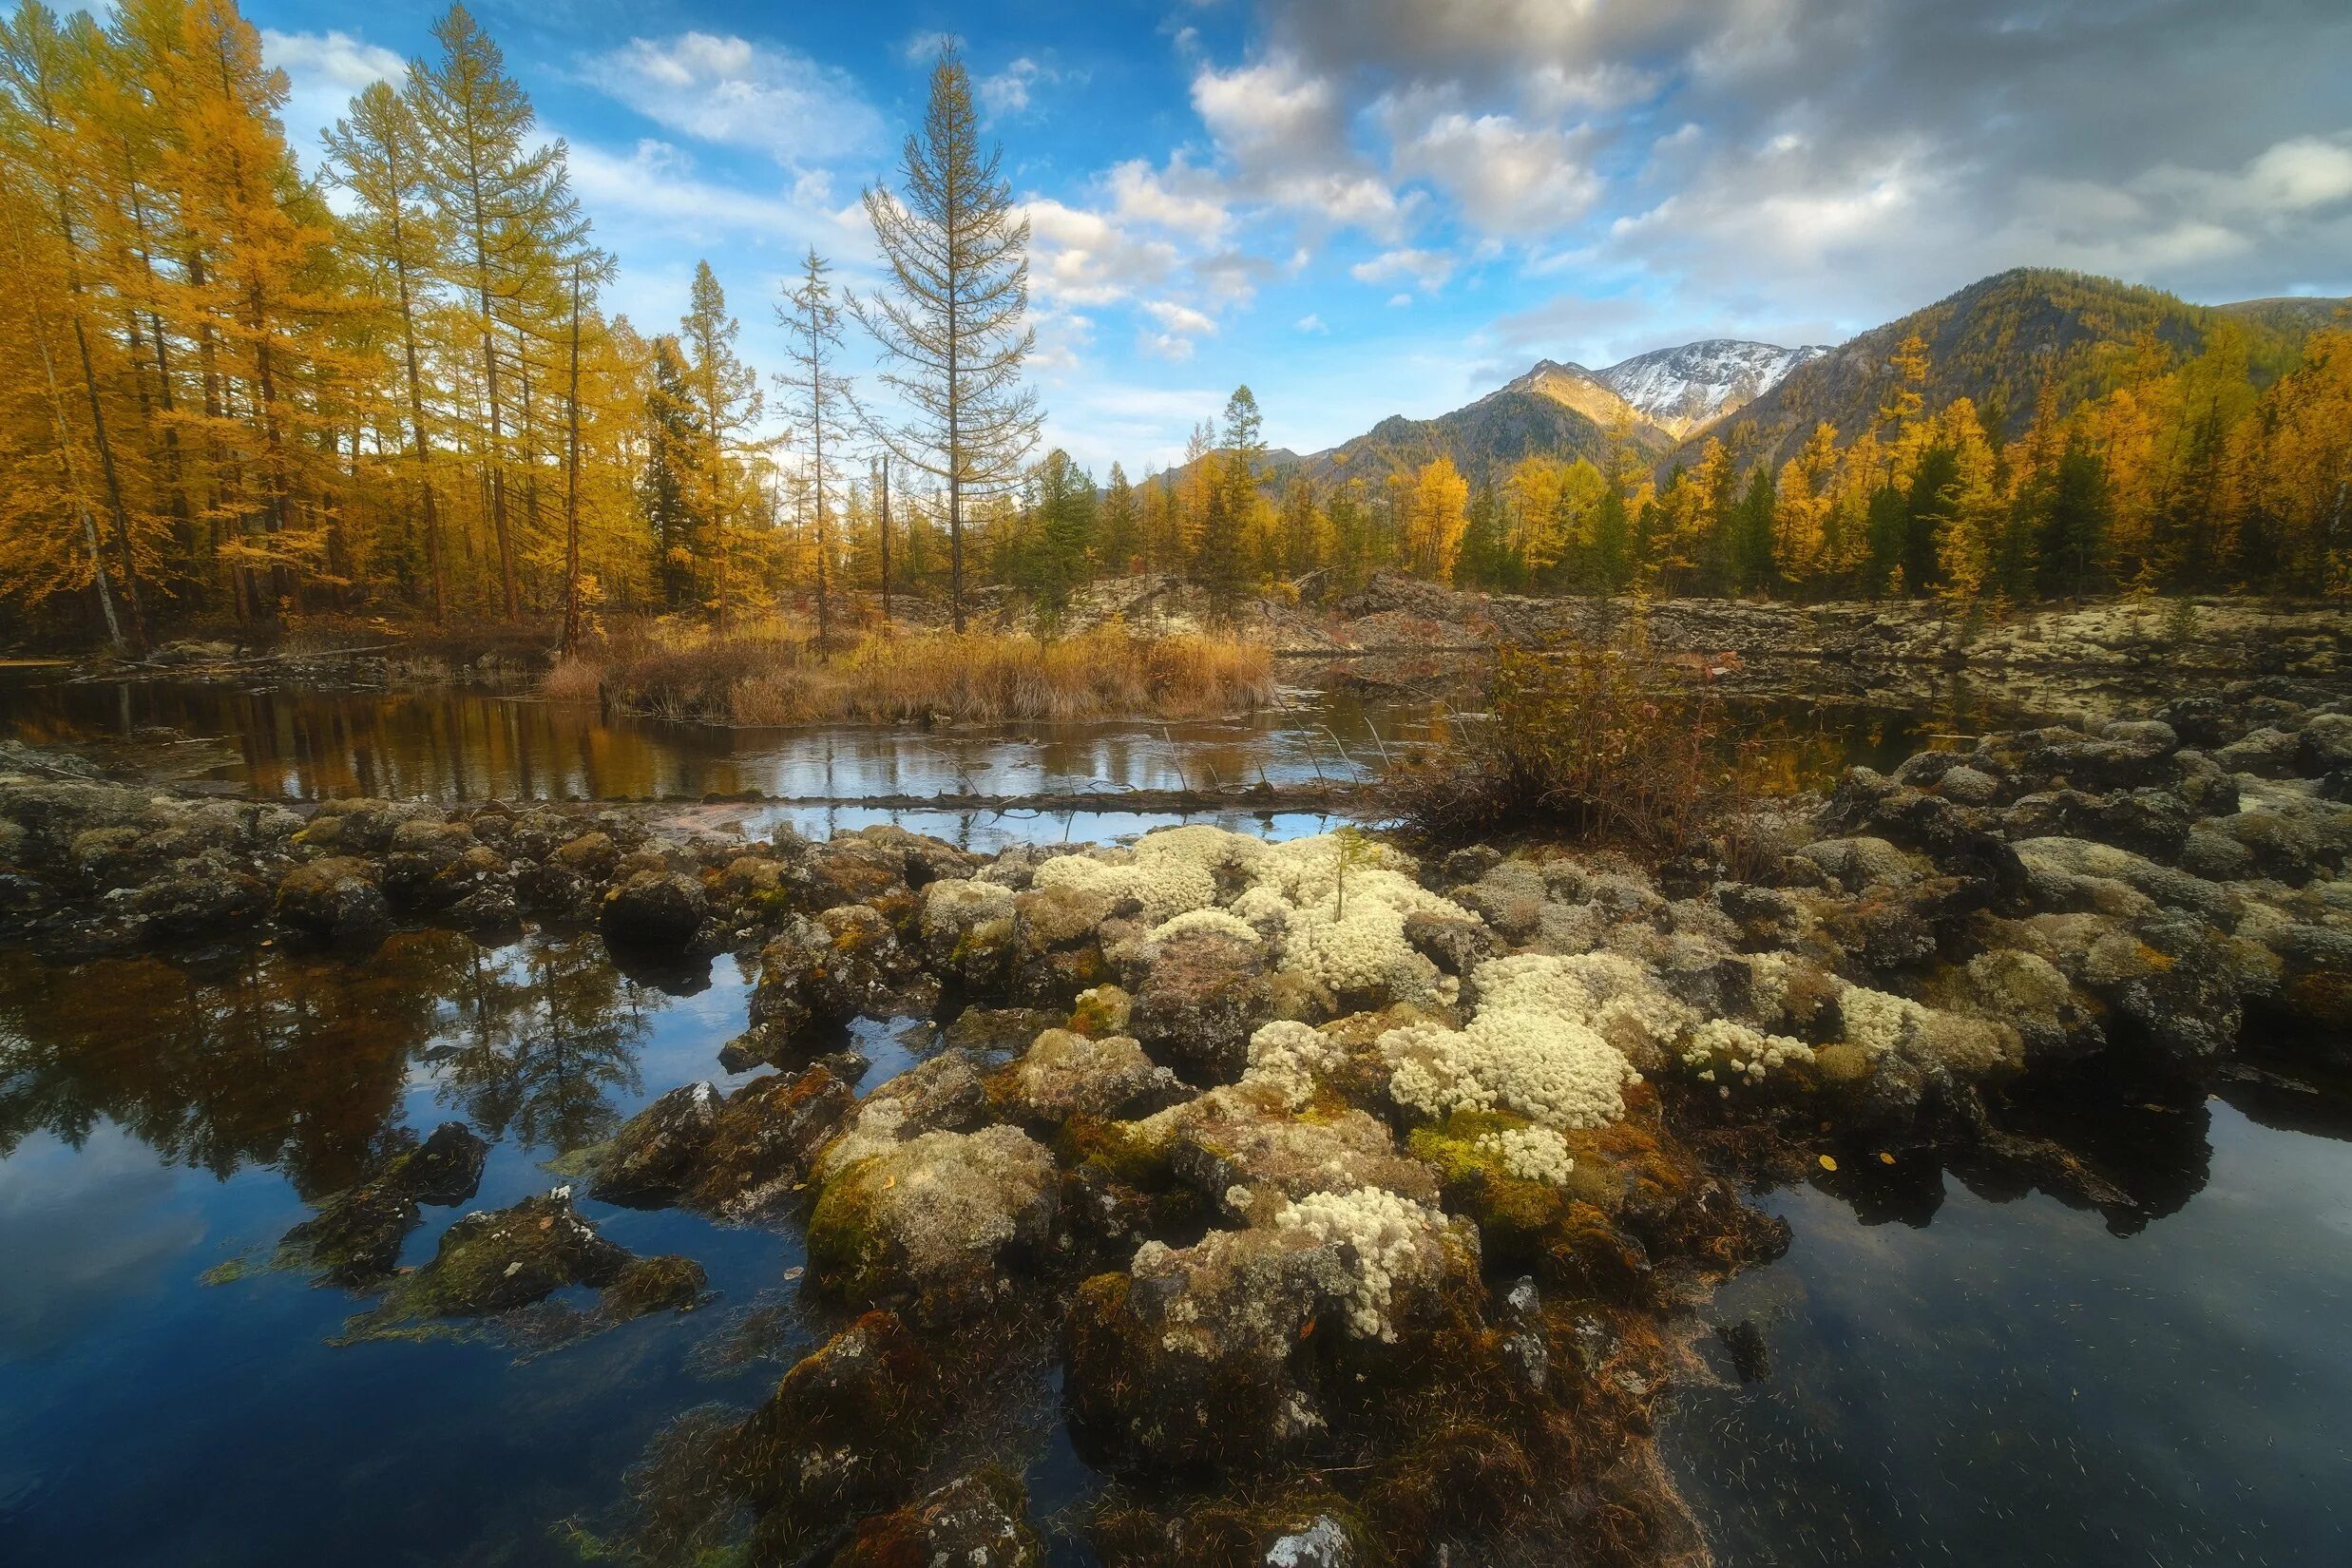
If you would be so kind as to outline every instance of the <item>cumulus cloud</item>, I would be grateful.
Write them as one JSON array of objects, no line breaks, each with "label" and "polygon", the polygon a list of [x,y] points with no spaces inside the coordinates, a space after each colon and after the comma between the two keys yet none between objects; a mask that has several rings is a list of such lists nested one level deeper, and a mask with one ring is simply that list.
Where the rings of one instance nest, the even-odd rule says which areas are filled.
[{"label": "cumulus cloud", "polygon": [[638,38],[587,63],[588,80],[636,111],[673,131],[709,142],[761,151],[791,166],[816,163],[871,149],[886,143],[882,120],[849,75],[789,49],[735,36],[688,31],[667,39]]},{"label": "cumulus cloud", "polygon": [[1328,335],[1329,329],[1318,314],[1310,313],[1297,320],[1294,324],[1295,330],[1307,334]]},{"label": "cumulus cloud", "polygon": [[1391,249],[1349,268],[1350,275],[1359,281],[1376,285],[1408,278],[1425,290],[1433,291],[1443,286],[1452,273],[1454,264],[1451,258],[1438,252],[1410,248]]},{"label": "cumulus cloud", "polygon": [[291,147],[315,173],[320,154],[316,134],[347,115],[351,99],[373,82],[398,84],[405,79],[406,64],[397,53],[339,30],[313,33],[263,29],[261,35],[265,64],[287,73],[290,94],[283,117]]}]

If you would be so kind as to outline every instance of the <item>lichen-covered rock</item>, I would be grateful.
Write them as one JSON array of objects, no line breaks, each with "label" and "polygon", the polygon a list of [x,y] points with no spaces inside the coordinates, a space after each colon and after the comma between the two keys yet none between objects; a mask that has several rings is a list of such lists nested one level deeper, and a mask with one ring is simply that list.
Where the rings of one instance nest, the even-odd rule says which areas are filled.
[{"label": "lichen-covered rock", "polygon": [[685,1311],[699,1304],[709,1286],[704,1269],[693,1259],[671,1253],[630,1260],[605,1288],[595,1314],[600,1325],[617,1324],[660,1311]]},{"label": "lichen-covered rock", "polygon": [[1256,941],[1215,928],[1182,931],[1157,943],[1139,984],[1135,986],[1130,1024],[1136,1037],[1153,1053],[1196,1081],[1229,1081],[1238,1077],[1245,1066],[1249,1035],[1271,1016],[1264,949]]},{"label": "lichen-covered rock", "polygon": [[950,1049],[884,1082],[857,1100],[836,1137],[823,1146],[813,1164],[814,1176],[825,1182],[856,1162],[882,1153],[900,1142],[934,1131],[968,1131],[989,1119],[991,1108],[985,1081],[975,1059],[964,1050]]},{"label": "lichen-covered rock", "polygon": [[607,941],[641,953],[663,955],[682,953],[691,946],[708,911],[708,900],[699,880],[679,871],[641,869],[604,893],[598,919]]},{"label": "lichen-covered rock", "polygon": [[783,1042],[817,1027],[842,1023],[879,1004],[903,959],[893,932],[878,911],[865,905],[844,905],[827,910],[817,917],[790,916],[760,954],[760,976],[749,1008],[753,1027]]},{"label": "lichen-covered rock", "polygon": [[1861,892],[1872,887],[1904,888],[1918,881],[1921,873],[1910,859],[1884,838],[1859,836],[1820,840],[1797,850],[1797,854],[1819,868],[1829,878],[1849,892]]},{"label": "lichen-covered rock", "polygon": [[1127,1034],[1134,1000],[1122,987],[1105,984],[1080,993],[1073,1005],[1068,1026],[1074,1032],[1097,1039]]},{"label": "lichen-covered rock", "polygon": [[[131,907],[141,925],[141,934],[152,940],[178,941],[220,936],[242,929],[269,908],[268,888],[217,851],[172,864],[131,893]],[[375,940],[366,920],[354,920],[343,940],[354,948],[368,947]]]},{"label": "lichen-covered rock", "polygon": [[390,929],[390,909],[366,861],[348,856],[331,855],[293,868],[279,883],[276,898],[276,916],[280,923],[317,941],[353,950],[372,949]]},{"label": "lichen-covered rock", "polygon": [[1107,981],[1111,971],[1101,948],[1100,930],[1120,903],[1113,893],[1095,888],[1060,884],[1036,888],[1011,897],[1006,966],[1011,994],[1033,1004],[1066,1004],[1082,991]]},{"label": "lichen-covered rock", "polygon": [[1118,1035],[1097,1039],[1061,1028],[1041,1032],[1025,1053],[993,1076],[990,1088],[998,1105],[1013,1119],[1034,1127],[1054,1127],[1075,1115],[1119,1119],[1144,1114],[1187,1097],[1187,1090],[1169,1069],[1153,1061],[1134,1039]]},{"label": "lichen-covered rock", "polygon": [[1016,1477],[992,1466],[958,1478],[905,1507],[861,1522],[852,1539],[832,1560],[832,1568],[1039,1568],[1044,1560],[1043,1544],[1027,1520],[1027,1494]]},{"label": "lichen-covered rock", "polygon": [[[1327,1428],[1321,1376],[1347,1377],[1414,1343],[1450,1310],[1476,1317],[1478,1253],[1474,1233],[1431,1210],[1374,1188],[1347,1193],[1321,1193],[1285,1208],[1272,1223],[1215,1233],[1185,1250],[1149,1241],[1136,1252],[1128,1272],[1096,1276],[1081,1289],[1072,1315],[1066,1388],[1075,1421],[1114,1453],[1141,1464],[1247,1473],[1318,1438]],[[1327,1360],[1298,1353],[1311,1336]]]},{"label": "lichen-covered rock", "polygon": [[1287,1109],[1272,1092],[1247,1080],[1240,1085],[1220,1087],[1139,1121],[1135,1131],[1164,1150],[1172,1173],[1201,1195],[1210,1206],[1235,1222],[1268,1218],[1287,1202],[1329,1188],[1383,1187],[1419,1202],[1435,1202],[1437,1190],[1433,1175],[1420,1162],[1399,1153],[1387,1125],[1354,1107],[1307,1119]]},{"label": "lichen-covered rock", "polygon": [[277,1267],[314,1270],[324,1282],[347,1288],[361,1288],[392,1274],[406,1238],[423,1220],[415,1197],[398,1184],[374,1179],[321,1200],[314,1216],[291,1229],[281,1240],[274,1262]]},{"label": "lichen-covered rock", "polygon": [[944,1324],[973,1315],[1005,1300],[1015,1288],[1008,1271],[1049,1254],[1057,1217],[1059,1182],[1053,1159],[1044,1148],[1013,1127],[995,1125],[968,1134],[930,1132],[852,1163],[828,1179],[809,1225],[808,1245],[813,1276],[820,1287],[858,1306],[903,1305],[924,1323]]},{"label": "lichen-covered rock", "polygon": [[1004,886],[967,877],[934,882],[925,889],[918,929],[923,951],[930,968],[983,995],[1000,994],[1005,985],[1013,934],[1014,890]]},{"label": "lichen-covered rock", "polygon": [[[2160,865],[2132,851],[2107,844],[2069,838],[2041,838],[2019,840],[2013,846],[2036,881],[2037,901],[2045,884],[2062,890],[2069,880],[2086,878],[2123,883],[2155,905],[2196,914],[2216,924],[2231,919],[2230,899],[2221,888],[2199,877]],[[2048,907],[2062,908],[2070,907],[2063,897],[2053,900]]]},{"label": "lichen-covered rock", "polygon": [[1479,963],[1494,954],[1495,939],[1480,921],[1418,911],[1405,916],[1403,928],[1405,940],[1446,975],[1467,976]]}]

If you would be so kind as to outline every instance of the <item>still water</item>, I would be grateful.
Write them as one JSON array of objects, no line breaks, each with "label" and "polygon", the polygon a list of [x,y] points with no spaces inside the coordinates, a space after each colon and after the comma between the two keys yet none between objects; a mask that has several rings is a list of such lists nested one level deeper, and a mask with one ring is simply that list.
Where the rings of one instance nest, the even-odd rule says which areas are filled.
[{"label": "still water", "polygon": [[[539,934],[491,949],[451,933],[410,932],[361,963],[248,950],[195,968],[151,956],[61,967],[0,952],[0,1561],[131,1564],[536,1564],[572,1561],[568,1523],[603,1515],[660,1427],[696,1405],[754,1404],[822,1326],[795,1306],[800,1234],[581,1202],[603,1233],[638,1253],[686,1252],[706,1268],[716,1298],[699,1312],[646,1318],[543,1354],[490,1341],[331,1344],[365,1301],[266,1266],[277,1238],[404,1135],[462,1119],[493,1144],[475,1209],[506,1205],[555,1180],[543,1166],[679,1083],[724,1076],[717,1050],[744,1023],[747,979],[729,958],[675,992],[622,977],[593,936]],[[2030,1193],[1970,1190],[1956,1175],[1902,1171],[1765,1195],[1796,1233],[1788,1257],[1733,1281],[1707,1316],[1756,1324],[1771,1363],[1765,1378],[1691,1392],[1670,1417],[1665,1446],[1724,1563],[2296,1564],[2352,1560],[2342,1478],[2351,1474],[2352,1093],[2325,1084],[2161,1108],[2126,1095],[2092,1108],[2094,1136],[2128,1148],[2144,1211],[2124,1223]],[[220,742],[209,777],[278,795],[644,795],[756,788],[780,794],[1173,783],[1209,766],[1234,777],[1365,765],[1357,741],[1414,739],[1412,713],[1319,697],[1232,726],[1086,725],[1034,740],[1004,733],[719,732],[629,724],[481,693],[350,697],[153,687],[15,696],[13,734],[49,739],[164,724]],[[1971,717],[1948,711],[1822,726],[1777,715],[1794,769],[1893,756]],[[1091,1482],[1055,1427],[1048,1386],[1018,1452],[1042,1516],[1082,1499]],[[967,839],[1102,834],[1115,815],[962,823]],[[885,1024],[861,1024],[870,1088],[921,1051]],[[457,1211],[429,1208],[402,1260],[421,1261]],[[1446,714],[1425,706],[1417,735],[1442,742]],[[1065,1535],[1057,1560],[1087,1560]]]}]

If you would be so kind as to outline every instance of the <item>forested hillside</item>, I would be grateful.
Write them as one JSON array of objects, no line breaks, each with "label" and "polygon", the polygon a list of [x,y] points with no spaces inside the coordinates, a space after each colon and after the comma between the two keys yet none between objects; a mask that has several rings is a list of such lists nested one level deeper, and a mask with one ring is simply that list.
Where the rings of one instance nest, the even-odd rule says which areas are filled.
[{"label": "forested hillside", "polygon": [[[1040,411],[1020,385],[1027,284],[1009,184],[969,174],[994,226],[990,370],[992,449],[949,459],[868,418],[832,361],[850,316],[882,353],[879,381],[918,411],[965,406],[924,382],[929,349],[840,302],[814,254],[779,296],[737,305],[705,264],[667,321],[632,322],[599,304],[614,267],[499,47],[461,6],[440,18],[430,53],[350,102],[305,175],[281,124],[288,87],[230,0],[122,0],[101,20],[23,0],[0,36],[0,598],[11,639],[134,646],[169,628],[274,622],[292,611],[509,621],[667,611],[714,621],[807,606],[820,625],[843,587],[956,599],[960,583],[1007,583],[1051,608],[1085,579],[1145,570],[1183,573],[1222,604],[1261,590],[1327,595],[1385,568],[1478,587],[1789,596],[1938,594],[1955,604],[2104,590],[2342,592],[2352,568],[2352,328],[2336,302],[2278,298],[2207,309],[2149,289],[2048,270],[2002,273],[1822,355],[1731,341],[1686,346],[1597,373],[1555,363],[1438,420],[1393,420],[1308,458],[1268,449],[1246,386],[1167,472],[1092,471],[1034,443]],[[788,366],[749,366],[736,347],[740,309],[775,310],[797,346]],[[977,127],[961,66],[941,58],[933,108]],[[868,203],[888,254],[905,210]],[[1678,444],[1669,428],[1731,408]]]}]

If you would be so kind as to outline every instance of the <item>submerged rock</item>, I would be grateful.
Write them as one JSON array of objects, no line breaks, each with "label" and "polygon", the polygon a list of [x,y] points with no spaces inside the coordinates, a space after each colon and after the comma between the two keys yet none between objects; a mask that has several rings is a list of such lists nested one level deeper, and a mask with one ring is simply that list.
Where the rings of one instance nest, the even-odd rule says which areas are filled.
[{"label": "submerged rock", "polygon": [[412,1273],[398,1278],[376,1309],[353,1322],[349,1331],[354,1339],[401,1333],[437,1319],[489,1317],[529,1307],[560,1289],[575,1286],[603,1287],[612,1284],[633,1261],[630,1252],[601,1236],[574,1209],[567,1186],[500,1210],[465,1214],[443,1233],[433,1257]]},{"label": "submerged rock", "polygon": [[1036,1568],[1044,1561],[1043,1545],[1027,1520],[1027,1494],[1017,1478],[991,1465],[959,1478],[896,1511],[862,1521],[850,1544],[832,1558],[832,1568]]}]

